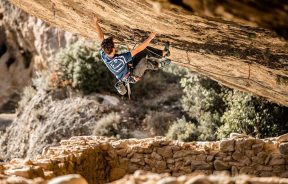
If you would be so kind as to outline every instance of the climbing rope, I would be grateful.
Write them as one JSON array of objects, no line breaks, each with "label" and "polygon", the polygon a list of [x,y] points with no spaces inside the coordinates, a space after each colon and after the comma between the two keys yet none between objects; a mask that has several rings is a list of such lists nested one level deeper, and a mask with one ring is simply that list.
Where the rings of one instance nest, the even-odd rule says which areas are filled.
[{"label": "climbing rope", "polygon": [[[53,4],[51,6],[53,14],[53,19],[56,19],[56,10],[55,5],[56,7],[55,2],[52,1],[54,0],[51,0],[51,4]],[[57,38],[59,49],[61,45],[61,40],[60,31],[58,27],[57,29]]]},{"label": "climbing rope", "polygon": [[60,31],[57,27],[57,37],[59,49],[61,46],[61,40]]},{"label": "climbing rope", "polygon": [[51,0],[52,6],[53,17],[55,20],[56,16],[56,12],[55,7],[56,6],[54,2]]},{"label": "climbing rope", "polygon": [[130,83],[128,82],[124,82],[126,83],[127,93],[128,91],[128,97],[130,101],[131,99],[131,92]]}]

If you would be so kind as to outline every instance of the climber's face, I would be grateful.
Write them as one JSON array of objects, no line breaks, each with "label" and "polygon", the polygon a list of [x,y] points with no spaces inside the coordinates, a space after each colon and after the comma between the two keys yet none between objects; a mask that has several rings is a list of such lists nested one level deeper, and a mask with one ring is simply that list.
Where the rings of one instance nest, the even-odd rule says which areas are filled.
[{"label": "climber's face", "polygon": [[114,47],[111,53],[112,54],[109,54],[110,57],[114,57],[116,53],[116,51],[115,47]]}]

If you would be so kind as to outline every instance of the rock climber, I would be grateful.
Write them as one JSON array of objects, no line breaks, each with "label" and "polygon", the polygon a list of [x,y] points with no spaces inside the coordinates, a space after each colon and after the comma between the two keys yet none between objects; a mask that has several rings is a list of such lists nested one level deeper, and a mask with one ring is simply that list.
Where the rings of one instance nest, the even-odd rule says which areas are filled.
[{"label": "rock climber", "polygon": [[93,17],[93,23],[97,32],[98,38],[101,43],[100,55],[102,60],[107,67],[115,76],[119,81],[115,85],[115,87],[120,94],[123,95],[127,92],[124,83],[135,83],[140,80],[146,70],[157,70],[171,63],[171,61],[168,57],[170,56],[169,46],[169,42],[164,44],[164,50],[161,50],[154,48],[148,46],[153,39],[155,38],[156,34],[155,32],[152,32],[148,38],[141,44],[134,49],[125,53],[117,54],[117,52],[114,44],[113,37],[104,38],[104,34],[98,22],[98,17]]}]

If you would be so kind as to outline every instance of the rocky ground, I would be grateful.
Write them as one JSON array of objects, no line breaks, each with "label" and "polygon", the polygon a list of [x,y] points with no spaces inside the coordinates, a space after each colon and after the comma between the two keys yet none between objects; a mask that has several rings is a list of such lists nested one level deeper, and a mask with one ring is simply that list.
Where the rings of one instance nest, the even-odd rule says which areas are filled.
[{"label": "rocky ground", "polygon": [[0,137],[2,137],[2,136],[6,130],[7,127],[9,127],[16,117],[16,114],[11,114],[11,113],[9,114],[0,114]]}]

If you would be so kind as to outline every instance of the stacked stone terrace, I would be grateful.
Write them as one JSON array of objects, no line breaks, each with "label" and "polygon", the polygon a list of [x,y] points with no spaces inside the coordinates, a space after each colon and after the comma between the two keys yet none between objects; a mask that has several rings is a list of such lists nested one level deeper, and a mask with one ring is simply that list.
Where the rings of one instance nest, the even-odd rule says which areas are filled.
[{"label": "stacked stone terrace", "polygon": [[[127,174],[132,174],[137,170],[142,170],[157,173],[167,173],[174,177],[193,173],[215,174],[224,173],[229,176],[236,176],[244,174],[260,177],[269,177],[273,176],[283,178],[288,177],[288,135],[284,135],[276,138],[266,139],[257,139],[232,133],[231,138],[216,142],[193,142],[187,143],[169,140],[163,137],[158,137],[139,140],[135,139],[119,140],[101,137],[73,137],[68,140],[61,141],[61,146],[44,149],[42,154],[34,159],[24,161],[15,159],[8,163],[3,163],[0,167],[1,179],[5,180],[13,175],[20,176],[34,181],[38,181],[42,178],[41,182],[48,180],[57,176],[71,174],[80,174],[90,183],[104,183],[114,181],[121,178]],[[288,183],[288,179],[282,179],[280,183]]]}]

